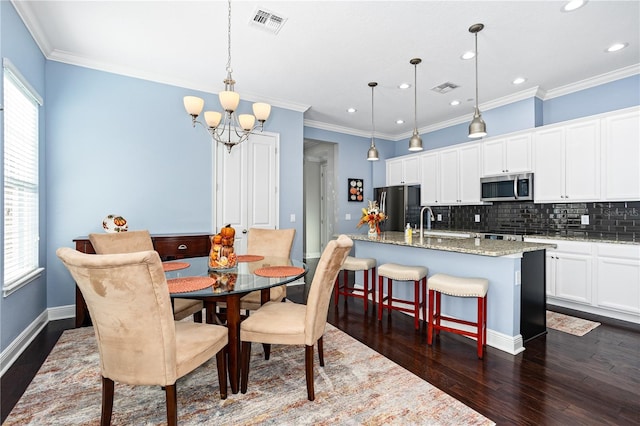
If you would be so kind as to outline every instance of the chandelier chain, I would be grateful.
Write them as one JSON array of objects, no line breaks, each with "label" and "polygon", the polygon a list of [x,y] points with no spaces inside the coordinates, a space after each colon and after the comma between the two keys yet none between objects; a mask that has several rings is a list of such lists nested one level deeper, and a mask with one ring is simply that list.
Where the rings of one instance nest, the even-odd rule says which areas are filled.
[{"label": "chandelier chain", "polygon": [[228,3],[228,57],[227,64],[226,68],[229,73],[231,72],[231,1],[229,0]]}]

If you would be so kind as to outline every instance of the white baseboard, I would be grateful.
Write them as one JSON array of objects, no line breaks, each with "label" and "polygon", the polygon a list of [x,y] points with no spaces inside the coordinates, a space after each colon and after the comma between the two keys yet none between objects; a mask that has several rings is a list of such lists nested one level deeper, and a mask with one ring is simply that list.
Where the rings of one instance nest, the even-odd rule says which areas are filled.
[{"label": "white baseboard", "polygon": [[24,330],[10,343],[0,355],[0,376],[4,374],[7,370],[16,360],[46,325],[48,322],[48,312],[45,310]]},{"label": "white baseboard", "polygon": [[0,376],[4,374],[24,351],[42,329],[46,326],[49,321],[71,318],[75,318],[75,304],[65,306],[50,308],[43,312],[12,342],[8,346],[0,355]]}]

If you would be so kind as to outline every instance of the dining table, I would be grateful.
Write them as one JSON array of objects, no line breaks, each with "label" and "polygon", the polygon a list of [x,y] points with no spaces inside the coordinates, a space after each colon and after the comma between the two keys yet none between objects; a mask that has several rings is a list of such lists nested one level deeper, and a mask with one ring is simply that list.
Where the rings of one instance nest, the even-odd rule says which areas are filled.
[{"label": "dining table", "polygon": [[216,316],[215,308],[218,302],[226,302],[226,326],[228,330],[228,367],[230,387],[233,394],[237,394],[239,390],[240,370],[240,324],[241,320],[240,303],[241,297],[253,291],[261,290],[261,304],[269,302],[270,288],[294,282],[305,276],[308,271],[306,264],[299,260],[287,258],[253,255],[237,255],[237,265],[231,268],[210,268],[209,257],[197,257],[165,262],[163,263],[171,298],[198,299],[204,302],[207,323],[214,323]]}]

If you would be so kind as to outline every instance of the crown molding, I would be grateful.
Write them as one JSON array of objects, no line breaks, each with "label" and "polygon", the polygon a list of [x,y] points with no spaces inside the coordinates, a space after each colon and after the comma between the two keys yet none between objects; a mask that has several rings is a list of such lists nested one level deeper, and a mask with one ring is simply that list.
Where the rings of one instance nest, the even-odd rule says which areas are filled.
[{"label": "crown molding", "polygon": [[640,64],[636,64],[627,67],[576,82],[546,91],[545,97],[541,97],[542,100],[546,100],[565,95],[621,79],[635,75],[640,74]]},{"label": "crown molding", "polygon": [[[304,127],[310,127],[318,129],[323,130],[331,131],[354,136],[362,137],[370,139],[371,137],[371,132],[364,131],[346,127],[312,120],[304,119]],[[381,139],[395,141],[400,140],[395,138],[395,136],[375,132],[373,136],[377,139]]]}]

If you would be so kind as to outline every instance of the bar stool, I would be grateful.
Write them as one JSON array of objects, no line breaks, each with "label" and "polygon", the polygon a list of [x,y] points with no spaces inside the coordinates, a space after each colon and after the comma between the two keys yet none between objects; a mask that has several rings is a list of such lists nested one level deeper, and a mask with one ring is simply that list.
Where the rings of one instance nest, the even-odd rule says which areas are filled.
[{"label": "bar stool", "polygon": [[[427,280],[428,268],[421,266],[409,266],[391,263],[382,264],[378,269],[378,320],[382,320],[384,308],[387,308],[390,314],[392,310],[397,310],[414,314],[414,325],[417,330],[420,326],[420,308],[422,308],[422,314],[423,320],[426,320],[426,308]],[[393,297],[392,286],[393,280],[398,281],[414,281],[414,300],[405,300]],[[383,285],[385,276],[387,279],[388,287],[387,296],[383,297]],[[394,302],[413,305],[412,308],[402,306],[394,305]]]},{"label": "bar stool", "polygon": [[[375,287],[376,267],[377,263],[375,258],[360,258],[348,256],[342,266],[343,276],[343,283],[341,287],[340,282],[340,274],[337,275],[334,286],[334,295],[335,305],[338,305],[340,295],[347,297],[363,298],[365,314],[368,311],[368,305],[369,293],[371,293],[373,302],[375,299]],[[363,271],[364,279],[363,289],[357,288],[353,285],[349,285],[348,278],[348,271]],[[371,286],[369,289],[369,274],[371,274]]]},{"label": "bar stool", "polygon": [[[429,313],[427,339],[427,344],[432,346],[433,338],[433,330],[437,336],[441,330],[467,336],[473,337],[477,339],[477,350],[478,358],[483,359],[483,349],[486,344],[486,330],[487,308],[486,297],[489,283],[487,279],[481,278],[467,278],[459,277],[443,274],[436,274],[429,278]],[[457,297],[472,297],[477,298],[478,305],[477,310],[477,322],[473,322],[445,316],[441,315],[441,294]],[[475,332],[440,325],[442,320],[465,325],[477,327]],[[434,294],[435,296],[435,306],[434,303]]]}]

